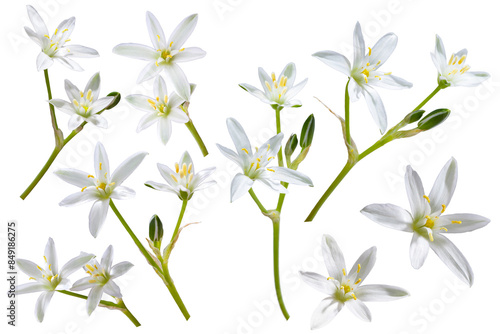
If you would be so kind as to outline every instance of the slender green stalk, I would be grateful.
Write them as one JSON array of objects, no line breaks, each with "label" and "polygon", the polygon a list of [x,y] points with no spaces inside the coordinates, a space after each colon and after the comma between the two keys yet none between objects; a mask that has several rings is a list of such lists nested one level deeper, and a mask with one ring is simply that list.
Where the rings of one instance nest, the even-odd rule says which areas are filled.
[{"label": "slender green stalk", "polygon": [[182,208],[181,209],[178,219],[177,223],[172,236],[170,242],[172,242],[177,234],[185,212],[187,206],[188,200],[183,200]]},{"label": "slender green stalk", "polygon": [[[57,135],[56,131],[59,130],[57,123],[54,106],[53,105],[49,103],[49,106],[51,118],[51,123],[53,127],[55,134],[56,138],[58,136]],[[52,99],[52,96],[50,82],[48,71],[48,69],[45,69],[44,72],[45,81],[47,90],[48,97],[48,101]]]},{"label": "slender green stalk", "polygon": [[182,313],[185,318],[186,322],[188,319],[189,321],[190,315],[181,298],[179,294],[169,273],[168,267],[168,263],[164,263],[162,264],[163,274],[165,279],[166,285],[171,295],[175,301],[178,307]]},{"label": "slender green stalk", "polygon": [[349,145],[351,144],[350,127],[350,114],[349,110],[350,108],[350,100],[348,88],[351,78],[349,78],[346,85],[345,90],[345,118],[346,136],[346,140]]},{"label": "slender green stalk", "polygon": [[153,259],[149,253],[142,244],[129,226],[124,219],[116,207],[111,198],[109,204],[115,214],[122,224],[123,226],[131,237],[136,245],[139,249],[140,251],[149,263],[161,272],[161,269]]},{"label": "slender green stalk", "polygon": [[194,124],[190,118],[189,122],[185,123],[187,127],[196,141],[199,147],[202,152],[203,156],[207,156],[209,153],[202,139],[194,125]]},{"label": "slender green stalk", "polygon": [[248,191],[255,202],[263,214],[264,213],[268,213],[268,211],[262,204],[256,195],[252,188],[251,187]]},{"label": "slender green stalk", "polygon": [[[364,158],[389,142],[393,140],[393,138],[389,138],[384,136],[367,149],[358,155],[356,162],[347,162],[343,169],[341,171],[316,204],[304,222],[308,222],[312,221],[322,206],[328,198],[345,177],[356,164]],[[436,89],[423,100],[413,111],[419,110],[431,99],[441,90],[446,87],[439,85]],[[346,99],[348,94],[346,88]],[[346,119],[347,117],[347,108],[346,110]],[[347,128],[347,120],[346,123],[346,130]]]},{"label": "slender green stalk", "polygon": [[274,274],[275,288],[280,308],[286,320],[290,317],[288,313],[284,303],[283,298],[281,291],[280,281],[279,264],[279,239],[280,223],[279,221],[275,222],[273,220],[273,260]]},{"label": "slender green stalk", "polygon": [[[284,108],[281,107],[277,107],[275,110],[276,118],[276,132],[277,134],[281,133],[281,132],[280,111]],[[278,163],[280,167],[283,167],[284,165],[282,149],[281,145],[278,154]]]},{"label": "slender green stalk", "polygon": [[[128,309],[122,299],[118,299],[118,303],[114,303],[109,301],[101,300],[100,299],[99,306],[100,306],[119,310],[131,320],[133,324],[137,327],[141,326],[140,322],[133,315]],[[67,295],[75,297],[81,299],[87,300],[88,298],[87,296],[65,290],[55,290],[58,292]]]},{"label": "slender green stalk", "polygon": [[35,187],[38,183],[43,177],[58,155],[61,150],[61,149],[56,146],[53,151],[49,158],[37,175],[35,178],[22,194],[20,195],[21,199],[25,199]]}]

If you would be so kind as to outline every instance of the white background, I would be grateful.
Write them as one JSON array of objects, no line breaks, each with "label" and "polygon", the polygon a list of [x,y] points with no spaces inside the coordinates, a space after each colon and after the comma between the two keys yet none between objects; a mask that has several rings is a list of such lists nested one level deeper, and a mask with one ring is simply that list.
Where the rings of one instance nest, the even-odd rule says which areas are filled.
[{"label": "white background", "polygon": [[[343,249],[349,267],[366,248],[378,246],[378,260],[366,283],[393,284],[408,289],[412,297],[389,303],[368,303],[373,315],[373,323],[364,323],[344,309],[329,326],[316,332],[387,333],[392,334],[489,332],[496,323],[495,302],[500,296],[495,286],[498,275],[498,160],[499,88],[497,60],[500,49],[493,37],[498,33],[498,14],[490,1],[427,1],[423,0],[319,1],[213,0],[182,1],[92,1],[42,0],[32,3],[46,21],[50,32],[64,19],[74,15],[77,19],[72,42],[98,49],[100,58],[77,60],[86,72],[74,72],[56,64],[49,69],[54,98],[66,98],[62,81],[67,78],[81,88],[96,71],[101,71],[102,92],[147,93],[151,88],[151,82],[139,87],[134,82],[145,63],[112,54],[112,47],[123,42],[150,43],[145,22],[145,12],[150,9],[160,21],[167,36],[182,18],[199,12],[199,24],[185,46],[199,46],[208,52],[206,58],[182,65],[190,81],[198,84],[189,111],[211,154],[204,159],[185,126],[174,123],[173,135],[166,147],[161,144],[153,127],[138,134],[134,131],[142,113],[124,103],[104,114],[111,126],[105,131],[89,126],[66,147],[48,173],[24,202],[18,197],[52,152],[53,142],[43,77],[34,64],[39,49],[26,36],[22,27],[29,24],[24,2],[11,2],[1,11],[2,47],[1,195],[2,252],[5,252],[5,223],[9,218],[18,220],[18,256],[40,263],[48,236],[54,237],[61,264],[83,250],[100,255],[110,243],[115,246],[115,262],[130,260],[136,266],[119,281],[127,305],[143,325],[137,331],[121,313],[100,308],[88,319],[83,302],[64,295],[55,294],[42,325],[32,315],[37,293],[18,297],[18,327],[8,332],[75,333],[110,330],[133,332],[160,330],[175,333],[212,333],[231,334],[308,332],[311,313],[324,296],[298,280],[298,269],[327,273],[319,255],[319,240],[324,232],[333,235]],[[350,58],[353,26],[359,19],[369,47],[385,33],[394,31],[399,37],[398,47],[383,68],[414,83],[410,91],[379,91],[386,106],[390,126],[396,123],[436,87],[436,71],[430,57],[436,32],[442,37],[448,53],[468,47],[471,69],[488,71],[493,76],[488,85],[478,88],[450,88],[440,93],[425,107],[429,110],[449,106],[454,112],[443,126],[413,138],[393,142],[358,164],[342,183],[311,224],[302,222],[346,161],[339,122],[312,97],[317,96],[342,115],[345,77],[309,55],[324,48],[344,53]],[[272,268],[272,230],[270,221],[262,216],[249,196],[229,204],[229,179],[237,169],[218,152],[215,143],[233,147],[225,126],[226,117],[236,117],[244,126],[253,142],[261,143],[274,132],[274,112],[237,85],[243,82],[259,86],[257,67],[278,73],[290,60],[298,66],[297,80],[309,77],[309,83],[299,95],[304,107],[284,113],[282,127],[286,137],[299,130],[308,114],[316,114],[316,135],[309,156],[299,169],[313,178],[315,188],[290,187],[282,215],[281,266],[283,293],[291,318],[286,323],[275,303]],[[57,179],[51,172],[60,166],[92,171],[94,142],[101,140],[107,149],[112,169],[134,152],[146,149],[150,154],[125,184],[137,191],[136,199],[116,204],[141,240],[147,236],[149,218],[155,213],[160,214],[168,237],[174,226],[181,203],[175,196],[146,188],[142,183],[148,180],[162,181],[156,167],[157,161],[172,166],[186,148],[191,154],[198,170],[216,165],[218,186],[196,194],[189,204],[185,222],[202,221],[184,231],[172,255],[170,271],[192,318],[186,323],[162,282],[148,266],[111,211],[97,240],[88,231],[89,204],[68,208],[58,207],[59,200],[78,189]],[[393,203],[409,209],[402,177],[405,166],[411,161],[429,191],[440,169],[452,155],[459,162],[459,182],[448,212],[469,212],[491,217],[492,224],[474,233],[450,236],[473,266],[476,278],[472,289],[459,282],[433,252],[418,272],[411,267],[408,256],[410,235],[381,227],[361,215],[358,210],[371,203]],[[352,135],[362,150],[380,137],[363,100],[351,105]],[[278,195],[258,185],[255,190],[267,208],[274,208]],[[67,116],[57,111],[59,123],[67,135]],[[28,278],[20,274],[20,284]]]}]

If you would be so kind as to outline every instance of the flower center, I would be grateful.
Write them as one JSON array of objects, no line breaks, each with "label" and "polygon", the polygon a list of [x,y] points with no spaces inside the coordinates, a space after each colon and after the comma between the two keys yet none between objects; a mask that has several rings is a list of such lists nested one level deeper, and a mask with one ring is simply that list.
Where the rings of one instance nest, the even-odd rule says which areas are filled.
[{"label": "flower center", "polygon": [[168,96],[166,95],[165,94],[163,100],[160,100],[160,97],[156,97],[156,100],[150,99],[147,100],[151,107],[158,112],[157,115],[162,117],[166,117],[170,113],[170,109],[168,106]]},{"label": "flower center", "polygon": [[89,270],[85,271],[90,275],[89,283],[96,283],[105,284],[109,279],[109,278],[102,267],[101,269],[97,264],[90,265],[92,264],[86,264],[85,267]]},{"label": "flower center", "polygon": [[[261,154],[259,154],[259,148],[255,147],[256,152],[252,157],[252,161],[248,167],[245,171],[245,175],[251,178],[254,178],[259,175],[266,170],[270,172],[274,172],[276,171],[270,168],[264,168],[269,164],[272,159],[275,159],[275,157],[270,155],[270,144],[268,144],[267,150]],[[246,148],[241,148],[246,154],[250,154]]]},{"label": "flower center", "polygon": [[[89,178],[95,179],[94,180],[95,187],[101,195],[105,197],[109,195],[112,191],[115,184],[115,182],[107,183],[107,173],[108,172],[104,173],[104,180],[106,181],[100,180],[93,175],[88,175],[88,179]],[[81,192],[85,191],[88,187],[88,186],[81,188]],[[102,170],[102,163],[99,164],[99,169]]]},{"label": "flower center", "polygon": [[[455,54],[452,54],[450,58],[448,63],[448,67],[445,72],[443,74],[449,77],[453,77],[456,75],[461,75],[467,72],[470,68],[470,66],[465,64],[465,61],[467,57],[466,55],[462,55],[459,59]],[[447,74],[445,73],[448,72]]]},{"label": "flower center", "polygon": [[[425,219],[425,224],[415,227],[420,232],[428,235],[430,241],[433,243],[434,239],[433,232],[439,233],[439,231],[443,231],[447,232],[449,230],[445,227],[441,225],[444,223],[440,223],[440,215],[444,213],[446,209],[446,205],[442,203],[440,212],[435,212],[430,215],[426,215],[423,219]],[[423,195],[424,199],[430,204],[430,199],[427,195]],[[451,221],[452,224],[461,224],[461,221]],[[417,224],[421,224],[420,220]],[[446,219],[444,224],[446,224],[447,220]]]},{"label": "flower center", "polygon": [[176,171],[176,175],[172,174],[170,175],[173,180],[177,183],[183,186],[188,189],[189,185],[192,181],[194,176],[193,167],[192,163],[190,163],[188,167],[184,162],[181,167],[177,162],[175,165]]},{"label": "flower center", "polygon": [[[41,266],[37,266],[38,270],[42,273],[42,278],[47,280],[49,283],[53,284],[52,280],[57,278],[59,274],[55,274],[54,276],[54,272],[52,270],[52,265],[48,263],[47,259],[44,255],[43,257],[46,265],[45,268],[46,269],[39,267]],[[31,277],[28,279],[32,280],[36,280],[35,278]]]},{"label": "flower center", "polygon": [[[337,299],[344,301],[344,302],[351,299],[357,300],[357,298],[354,292],[356,286],[358,286],[361,282],[361,278],[360,278],[353,284],[350,279],[347,279],[346,272],[345,268],[342,269],[343,275],[340,282],[340,287],[337,289],[336,294]],[[357,271],[358,275],[361,269],[361,265],[359,263]],[[328,276],[327,280],[334,280],[334,278]]]},{"label": "flower center", "polygon": [[274,72],[271,74],[272,84],[265,80],[265,84],[271,96],[271,99],[276,102],[281,103],[283,102],[283,99],[288,89],[287,84],[288,77],[282,75],[278,81]]},{"label": "flower center", "polygon": [[[175,42],[171,41],[168,46],[167,48],[162,49],[158,49],[157,52],[160,52],[159,57],[155,63],[157,67],[158,66],[163,63],[167,63],[177,54],[185,50],[185,48],[182,48],[178,50],[172,49],[173,43]],[[161,36],[157,35],[158,40],[160,43],[160,37]]]},{"label": "flower center", "polygon": [[73,99],[74,108],[75,108],[77,114],[81,115],[79,116],[87,117],[91,115],[92,106],[94,97],[91,89],[89,89],[84,95],[84,93],[80,91],[80,101]]},{"label": "flower center", "polygon": [[[63,37],[65,32],[69,29],[65,29],[60,32],[59,32],[57,28],[52,36],[52,37],[45,35],[43,36],[48,39],[48,43],[42,51],[50,57],[54,56],[57,52],[63,48],[65,43],[70,41],[70,39],[67,39],[63,41],[61,41]],[[66,48],[67,52],[70,52],[70,48]]]}]

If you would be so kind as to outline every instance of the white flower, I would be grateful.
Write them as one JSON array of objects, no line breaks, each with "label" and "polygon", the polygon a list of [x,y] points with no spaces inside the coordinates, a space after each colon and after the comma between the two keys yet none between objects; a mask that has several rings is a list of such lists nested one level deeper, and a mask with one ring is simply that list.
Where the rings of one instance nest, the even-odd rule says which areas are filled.
[{"label": "white flower", "polygon": [[457,52],[452,54],[448,61],[447,58],[444,45],[439,35],[436,35],[436,41],[435,52],[431,53],[431,57],[438,71],[438,81],[441,82],[443,81],[452,86],[465,86],[469,87],[476,86],[490,77],[489,73],[483,72],[475,72],[469,71],[470,66],[465,64],[468,52],[467,49],[463,49]]},{"label": "white flower", "polygon": [[75,25],[75,18],[72,17],[61,22],[51,37],[43,20],[36,10],[32,6],[28,5],[27,10],[29,17],[35,31],[28,27],[24,27],[27,34],[41,49],[36,61],[38,71],[48,69],[53,63],[53,59],[58,61],[70,69],[78,71],[84,70],[74,61],[70,58],[86,58],[99,56],[98,52],[94,49],[79,45],[66,45],[73,30]]},{"label": "white flower", "polygon": [[53,99],[48,102],[50,103],[63,112],[71,116],[68,125],[69,129],[72,130],[76,129],[84,121],[89,122],[101,128],[107,128],[108,125],[106,119],[97,113],[107,107],[114,100],[114,96],[107,96],[99,99],[100,87],[100,77],[99,73],[95,73],[89,80],[83,92],[81,91],[68,80],[65,80],[65,89],[70,103],[61,99]]},{"label": "white flower", "polygon": [[16,287],[16,293],[20,295],[25,293],[42,292],[37,300],[35,308],[35,315],[39,322],[42,322],[47,308],[55,291],[58,290],[65,290],[70,284],[68,277],[83,265],[92,259],[94,255],[81,252],[79,256],[70,259],[59,271],[57,255],[53,239],[49,238],[45,248],[44,257],[44,264],[43,268],[31,261],[22,259],[17,259],[17,265],[21,271],[30,276],[30,280],[35,280],[36,282],[22,284]]},{"label": "white flower", "polygon": [[232,118],[228,118],[226,123],[237,152],[231,150],[218,144],[217,145],[222,154],[242,168],[243,173],[238,173],[234,178],[231,185],[231,202],[239,198],[248,191],[256,180],[260,181],[272,189],[281,193],[287,193],[287,189],[280,183],[281,181],[294,184],[313,186],[311,179],[307,176],[297,171],[283,167],[267,167],[275,157],[280,148],[283,137],[282,133],[275,135],[266,142],[259,148],[257,146],[254,153],[246,134],[239,122]]},{"label": "white flower", "polygon": [[193,196],[194,192],[208,187],[216,183],[214,180],[206,181],[207,178],[215,171],[215,167],[202,170],[196,174],[192,160],[188,152],[186,150],[181,157],[179,163],[175,163],[175,172],[165,165],[157,163],[157,166],[160,173],[167,183],[168,184],[163,184],[152,181],[147,181],[145,185],[157,190],[175,193],[182,200],[188,200]]},{"label": "white flower", "polygon": [[430,247],[455,275],[472,287],[474,277],[472,269],[464,256],[456,246],[442,234],[449,233],[459,233],[472,231],[486,226],[491,220],[475,214],[455,214],[443,215],[452,197],[456,187],[458,170],[456,160],[452,157],[445,165],[438,176],[429,195],[425,195],[424,189],[419,175],[408,165],[405,176],[406,189],[411,208],[411,213],[398,206],[390,204],[374,204],[366,206],[361,212],[370,219],[384,226],[413,234],[410,247],[410,259],[413,267],[418,270],[425,261]]},{"label": "white flower", "polygon": [[134,265],[128,261],[124,261],[112,266],[113,258],[113,247],[111,244],[105,251],[101,259],[100,264],[97,260],[93,259],[83,267],[83,268],[89,276],[77,280],[73,285],[70,290],[75,291],[80,291],[88,289],[91,289],[88,296],[86,305],[89,316],[95,309],[99,303],[102,297],[102,294],[105,293],[115,298],[121,299],[122,295],[119,287],[113,280],[121,276],[130,270]]},{"label": "white flower", "polygon": [[385,132],[387,125],[387,118],[384,105],[379,95],[373,87],[379,87],[393,89],[411,88],[412,84],[399,77],[392,75],[392,72],[383,72],[379,70],[393,52],[397,44],[398,39],[395,34],[389,33],[380,38],[372,48],[368,47],[368,52],[366,52],[365,43],[359,22],[355,25],[353,41],[354,53],[354,57],[352,66],[348,59],[344,56],[334,51],[321,51],[312,55],[322,61],[329,66],[341,72],[350,77],[348,89],[351,101],[357,101],[362,93],[364,96],[371,114],[381,132]]},{"label": "white flower", "polygon": [[258,98],[263,102],[269,104],[275,108],[279,106],[284,107],[290,107],[294,108],[303,106],[299,100],[292,100],[292,98],[300,92],[306,84],[308,79],[305,79],[295,86],[294,85],[296,74],[296,68],[294,63],[288,63],[277,78],[273,71],[270,78],[263,68],[259,67],[258,72],[263,89],[262,91],[251,85],[247,84],[240,84],[239,86],[245,90]]},{"label": "white flower", "polygon": [[156,122],[158,122],[157,129],[159,137],[164,145],[168,142],[172,132],[172,122],[183,123],[187,123],[189,119],[188,115],[182,110],[179,108],[184,101],[180,96],[173,92],[168,95],[165,82],[161,76],[159,76],[155,79],[154,86],[154,93],[155,97],[150,97],[138,94],[130,95],[126,97],[126,101],[138,109],[147,112],[147,114],[141,118],[137,127],[137,133],[147,128]]},{"label": "white flower", "polygon": [[108,157],[104,147],[99,141],[95,149],[94,159],[95,175],[74,169],[62,169],[55,171],[55,174],[64,181],[81,188],[82,191],[69,195],[58,204],[62,206],[69,206],[90,201],[94,201],[89,217],[89,227],[91,234],[96,238],[106,218],[110,199],[131,199],[135,194],[135,190],[121,185],[139,165],[148,153],[144,152],[139,152],[129,157],[118,166],[112,175],[108,175],[110,172]]},{"label": "white flower", "polygon": [[190,97],[190,86],[184,73],[177,63],[185,62],[203,58],[207,53],[198,47],[182,47],[185,42],[193,32],[198,20],[198,15],[194,14],[187,17],[176,27],[168,39],[166,39],[162,28],[155,16],[151,12],[146,12],[146,21],[150,37],[153,47],[134,43],[128,43],[120,44],[114,47],[113,52],[120,55],[149,62],[139,75],[136,83],[141,83],[159,75],[162,70],[165,70],[176,91],[184,100],[189,101]]},{"label": "white flower", "polygon": [[315,289],[328,295],[328,297],[322,300],[314,312],[311,321],[311,329],[316,329],[327,325],[342,309],[345,306],[359,318],[366,321],[371,321],[371,313],[364,302],[379,301],[390,301],[405,297],[409,295],[407,291],[399,287],[379,284],[363,285],[362,284],[374,266],[376,259],[376,247],[371,247],[362,254],[354,264],[349,272],[347,273],[343,254],[336,242],[330,235],[324,235],[322,241],[322,251],[324,260],[329,276],[328,278],[313,272],[300,272],[303,281]]}]

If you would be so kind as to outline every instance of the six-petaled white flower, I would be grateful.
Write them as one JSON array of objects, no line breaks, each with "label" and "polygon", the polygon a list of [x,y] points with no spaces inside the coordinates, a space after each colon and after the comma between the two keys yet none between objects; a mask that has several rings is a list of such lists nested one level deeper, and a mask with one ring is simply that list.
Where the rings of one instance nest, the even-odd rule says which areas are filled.
[{"label": "six-petaled white flower", "polygon": [[155,16],[151,12],[146,12],[146,21],[150,37],[153,47],[134,43],[128,43],[120,44],[113,48],[113,52],[120,55],[149,62],[139,75],[136,83],[141,83],[159,75],[163,69],[180,97],[189,102],[190,96],[190,86],[188,80],[178,63],[195,60],[205,56],[206,52],[200,48],[196,47],[182,47],[185,42],[193,32],[196,26],[198,18],[197,14],[190,15],[182,21],[174,30],[168,39],[166,39],[162,28]]},{"label": "six-petaled white flower", "polygon": [[56,290],[64,290],[69,287],[70,283],[68,277],[78,269],[93,258],[93,254],[82,253],[78,256],[71,259],[59,270],[56,250],[53,239],[49,238],[46,245],[43,258],[45,263],[42,267],[29,260],[21,259],[17,259],[17,265],[19,269],[30,277],[30,280],[35,280],[36,282],[22,284],[16,287],[16,294],[21,294],[38,292],[42,291],[36,303],[35,310],[35,315],[39,322],[42,322],[47,308]]},{"label": "six-petaled white flower", "polygon": [[188,152],[186,150],[181,157],[179,162],[175,164],[175,172],[167,166],[162,164],[156,164],[161,175],[168,184],[163,184],[152,181],[148,181],[144,184],[156,190],[175,193],[182,200],[189,200],[193,195],[195,191],[201,190],[216,183],[215,181],[211,180],[207,181],[207,178],[215,171],[215,167],[204,169],[197,173],[195,173],[194,165]]},{"label": "six-petaled white flower", "polygon": [[295,86],[294,85],[296,74],[296,68],[294,63],[288,63],[277,78],[274,72],[270,76],[265,72],[263,68],[259,67],[258,72],[263,89],[262,91],[251,85],[247,84],[240,84],[239,86],[261,100],[263,102],[269,104],[274,108],[279,107],[301,107],[302,105],[299,100],[292,100],[303,88],[306,84],[308,79],[306,78]]},{"label": "six-petaled white flower", "polygon": [[398,39],[395,34],[389,33],[380,38],[372,48],[368,47],[368,52],[366,52],[365,43],[359,22],[355,25],[353,41],[354,53],[353,65],[345,56],[333,51],[321,51],[312,55],[322,61],[329,66],[350,77],[349,86],[348,85],[349,96],[352,101],[357,101],[361,94],[364,96],[371,114],[377,125],[382,133],[386,131],[387,127],[387,118],[385,108],[381,99],[374,87],[393,89],[411,88],[412,84],[399,77],[392,75],[392,72],[384,72],[380,71],[380,67],[384,64],[393,52],[397,44]]},{"label": "six-petaled white flower", "polygon": [[243,173],[237,173],[231,184],[231,202],[239,198],[248,191],[256,180],[260,181],[272,189],[284,194],[288,190],[279,182],[285,182],[293,184],[313,186],[311,179],[307,176],[297,171],[283,167],[267,167],[271,162],[279,151],[283,137],[282,133],[275,135],[262,145],[260,148],[255,147],[255,153],[251,146],[248,138],[243,128],[238,121],[232,118],[227,118],[227,124],[228,130],[236,149],[236,153],[229,149],[218,144],[217,145],[222,154],[237,164],[242,168]]},{"label": "six-petaled white flower", "polygon": [[371,321],[371,313],[364,302],[379,301],[390,301],[405,297],[409,295],[407,291],[399,287],[379,284],[362,285],[367,276],[371,272],[376,260],[376,247],[371,247],[362,254],[354,264],[349,272],[347,273],[343,254],[336,242],[330,235],[324,235],[322,241],[322,251],[324,260],[329,276],[328,278],[316,273],[310,272],[300,272],[302,279],[313,288],[328,295],[329,296],[322,300],[314,312],[311,321],[311,329],[316,329],[327,325],[342,309],[345,306],[358,317],[366,321]]},{"label": "six-petaled white flower", "polygon": [[452,86],[464,86],[471,87],[476,86],[490,77],[489,73],[483,72],[477,72],[469,71],[470,66],[465,63],[468,53],[467,49],[463,49],[457,52],[452,54],[448,61],[446,54],[444,45],[439,35],[436,35],[436,41],[435,52],[431,53],[431,57],[438,71],[438,82],[443,82]]},{"label": "six-petaled white flower", "polygon": [[61,22],[51,37],[44,21],[36,10],[32,6],[28,5],[27,10],[29,17],[35,31],[28,27],[24,27],[27,34],[41,49],[36,61],[38,71],[48,69],[53,63],[53,58],[70,69],[78,71],[84,70],[74,61],[70,58],[86,58],[99,56],[98,52],[94,49],[79,45],[65,45],[70,41],[70,37],[75,25],[75,18],[72,17]]},{"label": "six-petaled white flower", "polygon": [[155,97],[150,97],[138,94],[130,95],[126,97],[127,102],[138,109],[147,112],[147,114],[141,118],[137,127],[137,133],[147,128],[156,122],[158,122],[157,129],[158,134],[163,144],[165,145],[171,137],[172,129],[172,122],[183,123],[187,123],[189,119],[188,115],[180,107],[184,100],[179,95],[174,92],[168,94],[166,84],[162,77],[158,76],[155,80],[154,85],[154,93]]},{"label": "six-petaled white flower", "polygon": [[109,175],[110,171],[108,157],[104,147],[99,141],[95,149],[94,159],[95,175],[74,169],[61,169],[54,172],[58,177],[67,182],[81,188],[81,191],[68,196],[61,201],[58,205],[65,206],[69,206],[90,201],[94,201],[89,217],[89,227],[91,234],[96,238],[106,218],[110,199],[127,199],[132,198],[135,194],[134,190],[121,185],[139,165],[148,153],[144,152],[139,152],[131,156],[121,163],[116,169],[113,174]]},{"label": "six-petaled white flower", "polygon": [[442,234],[449,233],[459,233],[472,231],[486,226],[490,221],[489,219],[478,215],[464,213],[443,215],[454,193],[457,181],[458,170],[456,160],[452,157],[442,169],[435,182],[428,196],[426,195],[419,175],[408,165],[405,176],[406,189],[411,208],[411,213],[398,206],[390,204],[371,204],[360,211],[370,219],[384,226],[413,234],[410,247],[410,258],[412,266],[417,269],[421,267],[425,261],[430,247],[458,278],[471,286],[474,278],[472,269],[466,259],[457,247],[447,238]]},{"label": "six-petaled white flower", "polygon": [[107,123],[106,119],[97,113],[107,107],[114,100],[114,96],[107,96],[99,99],[100,87],[100,77],[99,73],[95,73],[89,80],[83,92],[81,91],[68,80],[65,80],[65,89],[70,103],[61,99],[52,99],[48,102],[50,103],[63,112],[71,116],[68,124],[69,130],[74,130],[85,121],[102,128],[107,128]]},{"label": "six-petaled white flower", "polygon": [[113,247],[111,244],[105,251],[101,259],[100,264],[97,260],[93,259],[83,266],[83,268],[89,276],[77,280],[73,285],[70,290],[75,291],[80,291],[88,289],[91,289],[88,296],[86,306],[89,315],[95,310],[101,299],[104,292],[114,298],[121,299],[122,295],[119,287],[113,280],[121,276],[130,270],[134,265],[128,261],[124,261],[112,266],[113,258]]}]

